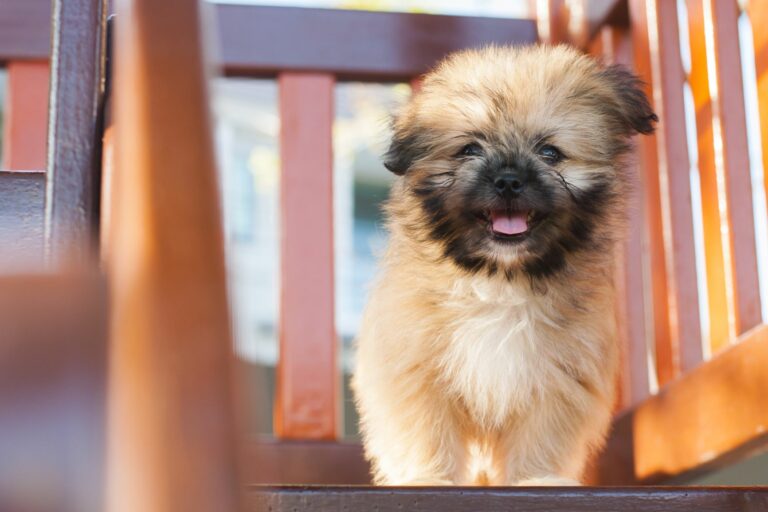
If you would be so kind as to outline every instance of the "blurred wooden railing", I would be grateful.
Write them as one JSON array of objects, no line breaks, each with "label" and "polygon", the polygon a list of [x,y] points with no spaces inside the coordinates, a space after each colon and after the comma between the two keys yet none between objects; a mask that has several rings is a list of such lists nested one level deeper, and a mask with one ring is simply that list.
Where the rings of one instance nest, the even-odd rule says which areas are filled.
[{"label": "blurred wooden railing", "polygon": [[[533,2],[540,8],[539,27],[544,26],[550,42],[570,42],[603,59],[632,67],[647,82],[647,91],[661,120],[657,134],[637,143],[638,192],[619,272],[618,287],[625,298],[619,312],[624,328],[625,361],[622,398],[624,410],[597,468],[596,482],[609,483],[680,481],[748,455],[764,446],[768,411],[761,402],[768,387],[762,368],[768,363],[768,330],[762,317],[757,258],[755,218],[768,212],[754,210],[750,163],[765,166],[764,162],[750,162],[738,22],[740,15],[749,16],[753,29],[763,149],[768,147],[768,60],[764,27],[768,24],[768,6],[762,1],[747,2],[743,15],[736,0],[696,0],[560,1]],[[705,289],[699,287],[694,207],[701,204]],[[686,126],[685,83],[690,86],[695,127]],[[703,323],[699,306],[700,294],[705,294],[709,322]],[[700,191],[691,188],[690,172],[698,174]],[[687,132],[693,128],[697,145],[688,148]],[[650,387],[648,361],[660,391]]]},{"label": "blurred wooden railing", "polygon": [[[105,263],[111,291],[110,437],[111,509],[159,510],[170,503],[187,510],[234,506],[235,454],[228,408],[230,336],[226,318],[220,219],[216,197],[197,0],[123,0],[118,3],[117,78],[114,82],[116,145],[112,191],[100,201],[92,169],[101,161],[99,148],[105,1],[59,2],[49,140],[47,242],[50,250],[74,243],[76,253],[92,254],[95,219],[109,220]],[[606,451],[594,470],[596,483],[644,483],[685,477],[742,456],[763,445],[768,413],[760,398],[768,386],[762,370],[768,362],[766,327],[761,325],[754,233],[741,86],[738,48],[734,46],[736,0],[687,2],[718,10],[704,25],[690,7],[692,66],[689,78],[696,104],[704,216],[710,324],[701,331],[691,190],[682,87],[686,77],[681,60],[675,2],[647,0],[580,2],[581,21],[570,23],[576,1],[534,1],[535,7],[548,7],[536,20],[542,35],[552,42],[569,40],[598,56],[633,67],[645,80],[662,120],[658,134],[638,143],[638,193],[617,277],[626,360],[622,383],[622,408]],[[459,48],[487,43],[534,42],[534,25],[531,21],[219,5],[215,7],[223,71],[229,75],[277,77],[280,91],[283,232],[280,349],[275,417],[277,443],[241,442],[242,478],[249,483],[363,483],[369,479],[358,446],[337,443],[338,380],[333,312],[332,147],[333,86],[337,80],[397,81],[414,79],[444,54]],[[46,8],[46,0],[15,0],[0,7],[0,60],[15,62],[9,44],[19,45],[17,55],[46,60],[40,27],[17,28],[38,18],[16,15]],[[333,490],[313,502],[299,492],[276,489],[262,503],[342,503]],[[758,77],[766,75],[765,34],[755,30]],[[764,142],[768,139],[768,80],[759,82]],[[652,494],[625,494],[602,505],[653,502]],[[473,499],[428,493],[414,496],[472,507]],[[754,27],[768,22],[768,10],[757,1],[749,5]],[[673,494],[681,507],[708,502],[700,495]],[[602,510],[588,499],[571,510]],[[563,494],[540,492],[536,499],[569,499]],[[6,40],[4,29],[15,24],[19,37]],[[78,6],[88,16],[75,16],[62,5]],[[385,497],[371,493],[367,504],[385,503]],[[83,72],[85,88],[73,86]],[[79,127],[69,139],[67,127]]]}]

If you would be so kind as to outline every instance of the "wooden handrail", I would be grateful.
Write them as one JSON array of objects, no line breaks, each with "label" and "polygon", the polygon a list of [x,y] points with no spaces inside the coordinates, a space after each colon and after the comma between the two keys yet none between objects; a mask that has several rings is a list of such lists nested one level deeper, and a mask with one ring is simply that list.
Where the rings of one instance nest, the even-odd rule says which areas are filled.
[{"label": "wooden handrail", "polygon": [[[320,9],[224,4],[217,3],[209,7],[215,14],[216,33],[221,65],[227,75],[273,77],[284,71],[330,73],[343,80],[404,81],[425,71],[446,54],[463,48],[491,44],[528,44],[536,41],[536,29],[534,21],[526,19],[514,20],[500,18],[459,16],[330,9]],[[49,53],[49,0],[4,0],[0,7],[0,63],[8,59],[29,58],[45,59]]]},{"label": "wooden handrail", "polygon": [[768,326],[761,326],[747,333],[739,343],[729,347],[706,364],[688,373],[617,419],[606,450],[600,457],[596,481],[603,485],[633,485],[663,482],[671,478],[682,481],[737,460],[768,446],[768,408],[764,407],[768,383]]}]

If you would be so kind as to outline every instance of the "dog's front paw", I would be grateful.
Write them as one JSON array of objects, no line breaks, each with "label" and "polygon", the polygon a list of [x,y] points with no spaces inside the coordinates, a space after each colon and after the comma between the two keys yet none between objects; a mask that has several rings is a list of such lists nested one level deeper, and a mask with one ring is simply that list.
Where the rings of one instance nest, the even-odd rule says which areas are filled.
[{"label": "dog's front paw", "polygon": [[573,479],[551,475],[527,479],[515,483],[516,486],[530,487],[547,486],[581,486],[581,483]]}]

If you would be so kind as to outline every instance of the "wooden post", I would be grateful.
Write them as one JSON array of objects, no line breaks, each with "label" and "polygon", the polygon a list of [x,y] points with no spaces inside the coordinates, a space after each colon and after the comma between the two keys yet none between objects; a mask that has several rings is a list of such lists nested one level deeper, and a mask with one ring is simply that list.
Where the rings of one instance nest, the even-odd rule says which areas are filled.
[{"label": "wooden post", "polygon": [[111,280],[111,331],[107,510],[111,512],[227,511],[239,509],[233,419],[230,322],[228,314],[222,227],[210,121],[201,21],[202,7],[198,0],[122,0],[117,2],[114,97],[115,144],[114,215],[107,266]]},{"label": "wooden post", "polygon": [[101,105],[103,93],[105,64],[104,60],[107,0],[53,0],[53,20],[50,99],[49,104],[46,211],[45,221],[47,252],[50,260],[57,265],[65,259],[77,264],[93,261],[98,210],[101,126]]}]

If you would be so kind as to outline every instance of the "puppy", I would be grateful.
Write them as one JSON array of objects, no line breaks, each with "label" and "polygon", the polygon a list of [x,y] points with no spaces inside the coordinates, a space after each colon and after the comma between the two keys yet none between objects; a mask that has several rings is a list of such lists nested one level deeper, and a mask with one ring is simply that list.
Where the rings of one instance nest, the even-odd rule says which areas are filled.
[{"label": "puppy", "polygon": [[513,485],[578,483],[589,455],[601,446],[610,421],[618,359],[612,270],[614,246],[622,235],[629,181],[623,162],[632,134],[651,134],[657,120],[636,76],[619,67],[606,67],[568,47],[491,48],[452,54],[424,79],[422,87],[396,117],[385,166],[397,175],[386,208],[390,238],[365,314],[357,345],[354,385],[365,449],[378,485]]}]

